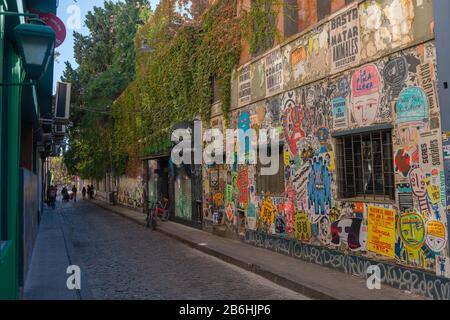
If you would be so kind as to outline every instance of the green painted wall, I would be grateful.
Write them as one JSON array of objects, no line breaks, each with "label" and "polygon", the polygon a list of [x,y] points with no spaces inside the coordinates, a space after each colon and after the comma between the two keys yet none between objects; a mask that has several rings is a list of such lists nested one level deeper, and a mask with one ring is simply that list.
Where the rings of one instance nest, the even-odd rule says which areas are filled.
[{"label": "green painted wall", "polygon": [[[18,282],[19,268],[18,252],[19,252],[18,232],[19,212],[19,172],[20,150],[20,106],[21,86],[11,86],[3,88],[0,101],[0,124],[1,128],[0,169],[0,200],[1,230],[0,237],[3,249],[0,253],[0,299],[17,299],[19,294]],[[0,53],[2,60],[2,82],[11,82],[15,83],[23,81],[23,72],[20,60],[13,47],[9,41],[5,41],[5,23],[3,18],[0,25],[1,37],[0,35],[1,49]]]}]

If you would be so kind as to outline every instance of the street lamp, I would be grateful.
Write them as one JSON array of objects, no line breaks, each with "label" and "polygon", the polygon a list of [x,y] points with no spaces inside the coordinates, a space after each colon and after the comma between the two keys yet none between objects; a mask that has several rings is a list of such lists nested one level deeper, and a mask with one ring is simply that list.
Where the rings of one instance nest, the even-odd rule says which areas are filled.
[{"label": "street lamp", "polygon": [[14,28],[14,35],[17,45],[19,53],[22,59],[24,69],[28,77],[32,80],[38,80],[45,72],[49,64],[54,48],[56,36],[55,32],[40,19],[30,19],[28,24],[21,24]]}]

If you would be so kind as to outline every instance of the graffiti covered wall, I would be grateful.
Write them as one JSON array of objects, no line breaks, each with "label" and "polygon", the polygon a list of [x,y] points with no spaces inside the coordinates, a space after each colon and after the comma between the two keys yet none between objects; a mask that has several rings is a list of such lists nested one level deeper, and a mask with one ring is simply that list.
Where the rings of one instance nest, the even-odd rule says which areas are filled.
[{"label": "graffiti covered wall", "polygon": [[144,188],[143,181],[142,177],[133,178],[122,176],[119,180],[117,187],[118,195],[118,203],[127,206],[135,208],[142,208],[144,199]]},{"label": "graffiti covered wall", "polygon": [[[297,241],[306,244],[379,261],[384,261],[443,275],[447,272],[444,261],[448,255],[447,209],[442,136],[436,85],[436,55],[433,37],[432,1],[378,0],[351,4],[291,42],[278,47],[238,71],[235,102],[230,117],[230,127],[242,129],[276,128],[284,139],[283,164],[285,187],[284,193],[258,192],[258,171],[255,165],[225,165],[224,170],[206,169],[204,175],[208,192],[205,197],[222,208],[224,221],[235,222],[239,210],[245,211],[245,230]],[[377,136],[369,134],[373,157],[382,157],[392,166],[367,164],[374,173],[374,182],[355,184],[354,197],[343,194],[341,188],[348,178],[340,169],[348,157],[345,153],[345,138],[341,149],[339,139],[357,133],[362,136],[380,129],[385,130]],[[358,196],[361,190],[377,190],[382,187],[388,196],[383,198]],[[283,68],[276,76],[263,70],[281,70],[275,66],[281,63]],[[375,148],[374,140],[378,140],[379,148]],[[241,143],[237,148],[249,148]],[[363,148],[368,142],[362,138]]]}]

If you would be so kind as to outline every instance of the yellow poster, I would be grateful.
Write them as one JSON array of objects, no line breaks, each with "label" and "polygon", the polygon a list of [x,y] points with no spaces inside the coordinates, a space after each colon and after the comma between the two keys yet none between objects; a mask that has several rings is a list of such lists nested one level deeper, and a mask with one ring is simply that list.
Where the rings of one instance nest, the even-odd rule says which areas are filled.
[{"label": "yellow poster", "polygon": [[285,151],[284,154],[284,164],[287,168],[290,164],[290,159],[291,161],[289,151]]},{"label": "yellow poster", "polygon": [[393,258],[395,257],[395,210],[388,209],[380,207],[370,206],[368,208],[368,249],[369,251]]}]

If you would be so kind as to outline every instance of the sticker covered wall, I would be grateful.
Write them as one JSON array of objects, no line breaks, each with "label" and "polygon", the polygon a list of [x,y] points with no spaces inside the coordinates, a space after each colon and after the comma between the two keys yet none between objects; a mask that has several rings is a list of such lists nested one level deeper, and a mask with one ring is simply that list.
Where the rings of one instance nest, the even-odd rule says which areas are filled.
[{"label": "sticker covered wall", "polygon": [[[274,129],[281,134],[280,167],[277,177],[262,177],[258,165],[227,165],[224,169],[228,178],[224,191],[225,216],[234,217],[244,211],[247,231],[328,250],[336,250],[343,254],[410,267],[444,276],[448,275],[448,240],[446,188],[450,174],[444,171],[444,163],[450,156],[444,157],[436,83],[436,52],[431,29],[419,29],[417,21],[430,25],[431,1],[419,1],[379,0],[356,2],[284,45],[271,51],[240,69],[242,77],[239,97],[243,102],[229,114],[231,129]],[[248,146],[241,144],[240,151],[248,154]],[[277,179],[285,184],[283,189],[273,181]]]}]

